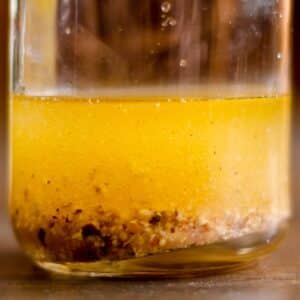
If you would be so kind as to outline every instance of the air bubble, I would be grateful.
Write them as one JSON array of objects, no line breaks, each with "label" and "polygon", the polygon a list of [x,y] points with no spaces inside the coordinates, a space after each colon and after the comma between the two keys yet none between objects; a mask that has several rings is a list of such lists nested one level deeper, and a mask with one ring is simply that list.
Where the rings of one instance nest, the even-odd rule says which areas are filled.
[{"label": "air bubble", "polygon": [[161,8],[162,12],[167,13],[170,11],[172,7],[170,2],[166,1],[165,1],[161,4]]},{"label": "air bubble", "polygon": [[177,24],[177,22],[175,18],[170,17],[169,20],[169,24],[172,26],[176,26]]},{"label": "air bubble", "polygon": [[179,64],[181,68],[185,68],[187,66],[187,62],[186,59],[181,59]]},{"label": "air bubble", "polygon": [[70,33],[71,35],[71,28],[69,27],[68,26],[65,30],[65,34],[69,35]]}]

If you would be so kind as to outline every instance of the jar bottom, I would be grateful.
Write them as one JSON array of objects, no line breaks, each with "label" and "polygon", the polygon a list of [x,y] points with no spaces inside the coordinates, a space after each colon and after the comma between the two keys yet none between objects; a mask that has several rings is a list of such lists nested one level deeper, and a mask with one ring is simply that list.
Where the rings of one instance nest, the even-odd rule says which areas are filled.
[{"label": "jar bottom", "polygon": [[281,226],[276,228],[276,232],[265,232],[252,234],[238,238],[213,244],[171,251],[167,253],[151,255],[146,257],[129,259],[116,261],[103,261],[83,263],[58,262],[34,261],[38,266],[47,271],[60,275],[86,277],[121,278],[177,278],[199,276],[207,276],[215,274],[221,274],[241,270],[251,265],[260,257],[266,255],[275,249],[286,234],[289,222],[284,222]]}]

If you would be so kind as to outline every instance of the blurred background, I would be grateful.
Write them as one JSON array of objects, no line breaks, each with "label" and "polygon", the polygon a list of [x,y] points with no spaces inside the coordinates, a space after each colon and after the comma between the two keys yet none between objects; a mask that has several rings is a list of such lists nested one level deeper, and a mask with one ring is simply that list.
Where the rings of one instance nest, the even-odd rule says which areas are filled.
[{"label": "blurred background", "polygon": [[[5,174],[7,165],[7,131],[8,107],[7,100],[8,80],[7,76],[8,72],[8,55],[7,51],[8,25],[8,0],[1,0],[0,3],[0,229],[0,241],[2,232],[9,230],[9,223],[7,215],[7,203],[6,199],[7,187],[7,183]],[[295,1],[293,12],[293,29],[292,33],[293,37],[293,53],[292,72],[294,99],[293,130],[292,165],[292,170],[293,174],[292,179],[292,194],[295,207],[295,211],[299,211],[300,206],[297,201],[300,195],[300,187],[298,183],[298,178],[297,174],[300,174],[300,125],[300,107],[298,99],[300,96],[300,58],[298,54],[300,50],[300,21],[300,1]],[[150,81],[157,76],[152,76],[151,69],[147,74],[149,82]],[[95,78],[99,78],[97,72],[98,69],[91,73]],[[172,65],[170,66],[164,66],[167,72],[170,67],[172,70]],[[138,73],[138,66],[136,66],[133,73]],[[61,49],[62,52],[66,51],[70,51],[68,47],[65,49]],[[133,64],[136,60],[135,54],[132,58]],[[12,236],[11,240],[11,244],[14,245],[14,240]],[[87,78],[89,82],[92,79]],[[61,1],[62,5],[65,1]],[[86,80],[85,76],[82,80]],[[294,216],[298,216],[296,212]]]}]

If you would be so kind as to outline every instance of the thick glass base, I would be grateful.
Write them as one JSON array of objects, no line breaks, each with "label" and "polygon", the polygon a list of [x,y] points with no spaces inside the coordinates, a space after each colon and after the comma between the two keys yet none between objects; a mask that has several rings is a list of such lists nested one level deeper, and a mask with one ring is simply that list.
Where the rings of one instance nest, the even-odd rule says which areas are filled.
[{"label": "thick glass base", "polygon": [[133,277],[131,278],[144,277],[174,277],[205,276],[215,274],[225,273],[242,269],[248,266],[258,258],[267,254],[275,249],[284,236],[288,225],[284,224],[280,229],[273,232],[253,234],[236,239],[199,247],[172,251],[167,253],[153,255],[145,257],[118,261],[101,261],[89,263],[55,263],[51,262],[37,261],[37,265],[44,269],[58,274],[75,276],[90,277],[107,277],[111,278],[118,277]]}]

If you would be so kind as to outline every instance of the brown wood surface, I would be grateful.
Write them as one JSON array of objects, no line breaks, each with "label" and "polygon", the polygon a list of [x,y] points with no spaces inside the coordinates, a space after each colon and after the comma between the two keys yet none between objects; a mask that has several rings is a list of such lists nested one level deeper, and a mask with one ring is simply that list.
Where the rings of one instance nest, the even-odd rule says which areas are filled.
[{"label": "brown wood surface", "polygon": [[[300,152],[300,138],[298,138],[300,130],[294,130],[293,149],[293,182],[292,186],[295,216],[290,232],[278,251],[247,270],[228,275],[180,280],[147,281],[119,280],[83,280],[51,277],[34,267],[22,253],[16,243],[9,225],[6,210],[6,203],[4,193],[5,182],[4,177],[5,164],[4,153],[5,145],[4,141],[5,125],[5,106],[6,66],[5,61],[6,53],[5,42],[7,1],[0,0],[0,132],[0,242],[0,299],[32,299],[113,299],[174,299],[233,299],[277,300],[300,299],[300,217],[300,211],[298,203],[300,192],[298,181],[300,174],[300,161],[298,157]],[[295,67],[295,87],[300,86],[300,73]],[[294,122],[296,126],[299,107],[296,99],[294,111],[296,117]],[[295,30],[295,41],[300,41],[300,31]],[[300,56],[296,55],[295,64],[300,67]],[[295,94],[298,99],[299,89],[295,89]],[[296,0],[296,6],[300,6],[300,2]],[[295,43],[296,49],[298,49],[297,43]]]}]

